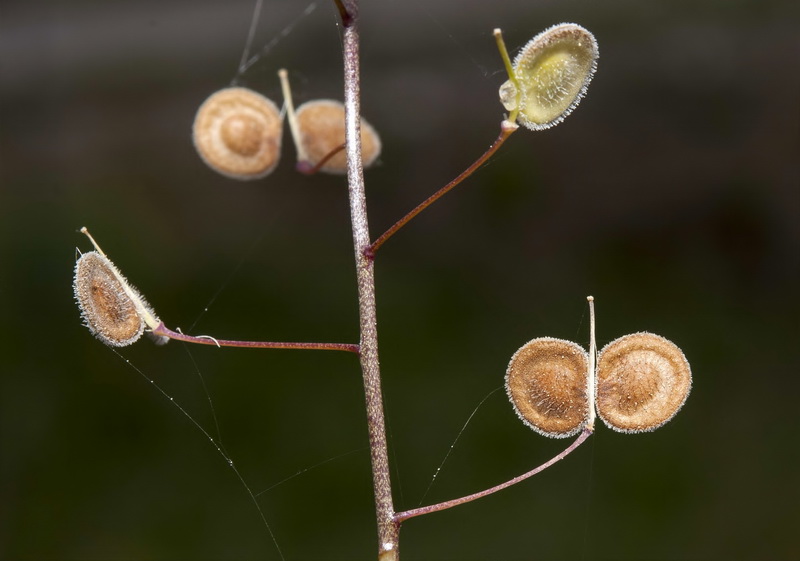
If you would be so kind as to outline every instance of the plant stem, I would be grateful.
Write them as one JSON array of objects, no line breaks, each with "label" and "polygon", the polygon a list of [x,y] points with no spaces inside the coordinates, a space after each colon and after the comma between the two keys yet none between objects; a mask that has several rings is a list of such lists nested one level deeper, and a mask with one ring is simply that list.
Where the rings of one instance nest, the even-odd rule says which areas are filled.
[{"label": "plant stem", "polygon": [[581,433],[575,441],[566,449],[550,460],[528,472],[496,486],[464,497],[432,505],[398,513],[395,516],[395,521],[400,524],[405,520],[414,517],[444,510],[484,497],[507,488],[528,478],[541,472],[564,458],[572,452],[592,434],[591,428],[587,427]]},{"label": "plant stem", "polygon": [[375,242],[370,245],[368,249],[368,257],[373,258],[378,249],[392,236],[399,230],[420,213],[475,172],[483,164],[502,146],[505,141],[512,133],[518,129],[518,125],[512,121],[504,120],[501,124],[501,130],[499,135],[486,152],[453,180],[441,188],[398,221],[378,238]]},{"label": "plant stem", "polygon": [[360,322],[360,358],[364,385],[379,543],[379,561],[396,561],[399,557],[399,525],[395,522],[390,477],[379,364],[374,275],[374,261],[366,255],[370,242],[361,150],[360,119],[360,62],[358,16],[359,0],[334,0],[341,14],[343,27],[344,91],[346,137],[347,174],[357,278]]},{"label": "plant stem", "polygon": [[242,341],[219,339],[207,335],[193,336],[171,330],[162,322],[151,332],[153,335],[201,345],[213,345],[219,347],[260,348],[283,349],[326,350],[332,350],[359,353],[359,345],[355,344],[337,343],[291,342]]}]

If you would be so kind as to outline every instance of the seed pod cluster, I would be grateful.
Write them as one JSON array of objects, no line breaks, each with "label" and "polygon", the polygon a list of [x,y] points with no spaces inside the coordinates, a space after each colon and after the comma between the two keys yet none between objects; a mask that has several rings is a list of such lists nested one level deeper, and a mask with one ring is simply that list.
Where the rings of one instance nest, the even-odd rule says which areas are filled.
[{"label": "seed pod cluster", "polygon": [[[275,169],[281,156],[283,121],[281,112],[271,100],[252,90],[240,86],[219,90],[207,98],[197,111],[193,126],[193,141],[198,153],[207,165],[222,175],[239,180],[251,180],[265,177]],[[279,72],[288,120],[297,151],[298,169],[306,173],[324,172],[343,175],[346,171],[346,158],[343,150],[345,141],[345,108],[341,102],[327,99],[312,100],[301,105],[295,113],[286,69]],[[381,151],[381,140],[375,129],[362,117],[361,124],[362,164],[367,168],[376,161]]]}]

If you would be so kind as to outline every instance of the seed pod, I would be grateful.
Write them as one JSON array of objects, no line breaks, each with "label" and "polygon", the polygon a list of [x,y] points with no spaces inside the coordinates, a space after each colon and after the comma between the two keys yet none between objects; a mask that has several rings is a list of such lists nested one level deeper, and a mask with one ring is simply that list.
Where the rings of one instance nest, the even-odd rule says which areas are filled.
[{"label": "seed pod", "polygon": [[[82,314],[83,321],[93,335],[109,346],[124,347],[137,341],[146,328],[154,329],[161,323],[153,310],[136,289],[132,287],[97,245],[84,227],[81,232],[87,235],[94,245],[96,250],[82,254],[76,262],[73,283],[74,294]],[[164,337],[154,337],[157,344],[164,344],[169,340]]]},{"label": "seed pod", "polygon": [[[299,107],[296,114],[298,123],[300,151],[306,156],[298,159],[308,162],[313,167],[345,143],[345,110],[343,104],[335,100],[323,99],[306,102]],[[361,135],[362,157],[364,167],[368,167],[375,162],[381,151],[381,140],[374,128],[362,117],[361,122]],[[346,155],[344,150],[339,150],[320,167],[320,171],[335,174],[346,174]]]},{"label": "seed pod", "polygon": [[507,81],[500,88],[500,99],[507,111],[520,110],[516,120],[530,130],[542,130],[556,125],[572,112],[583,96],[596,70],[598,54],[598,45],[593,35],[583,27],[570,23],[563,23],[549,28],[537,35],[527,43],[514,59],[513,66],[514,80]]},{"label": "seed pod", "polygon": [[589,398],[588,393],[589,359],[585,350],[573,342],[551,338],[537,338],[527,343],[514,354],[508,366],[506,377],[506,391],[518,416],[532,429],[545,436],[559,438],[570,437],[584,428],[589,416]]},{"label": "seed pod", "polygon": [[689,363],[681,350],[672,342],[657,335],[642,332],[621,337],[605,346],[598,356],[596,398],[598,416],[612,429],[627,433],[645,432],[655,430],[670,420],[685,403],[691,388],[691,373]]},{"label": "seed pod", "polygon": [[262,95],[247,88],[234,87],[220,90],[211,95],[198,109],[193,126],[193,140],[198,153],[207,165],[221,174],[234,179],[247,180],[262,178],[274,170],[280,157],[282,130],[282,121],[280,112],[273,102]]},{"label": "seed pod", "polygon": [[[346,174],[346,155],[343,149],[345,141],[345,108],[341,102],[328,99],[313,100],[300,105],[295,113],[288,77],[288,72],[282,68],[279,72],[290,127],[296,148],[299,169],[319,171],[334,174]],[[380,137],[374,128],[362,117],[361,122],[361,145],[363,166],[367,167],[374,163],[380,154],[382,147]]]}]

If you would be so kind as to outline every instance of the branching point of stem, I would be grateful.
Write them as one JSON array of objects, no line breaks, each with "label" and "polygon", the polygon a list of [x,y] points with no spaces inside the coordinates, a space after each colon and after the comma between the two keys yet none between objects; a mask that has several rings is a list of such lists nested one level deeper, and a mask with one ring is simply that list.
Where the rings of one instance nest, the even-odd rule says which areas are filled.
[{"label": "branching point of stem", "polygon": [[342,23],[345,28],[352,26],[358,14],[358,0],[333,0],[339,11]]}]

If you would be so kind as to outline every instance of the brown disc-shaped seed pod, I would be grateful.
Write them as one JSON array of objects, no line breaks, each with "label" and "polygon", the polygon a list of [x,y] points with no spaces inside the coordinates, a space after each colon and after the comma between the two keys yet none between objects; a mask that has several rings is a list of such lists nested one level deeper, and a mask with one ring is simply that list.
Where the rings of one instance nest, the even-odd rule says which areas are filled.
[{"label": "brown disc-shaped seed pod", "polygon": [[207,165],[221,174],[234,179],[245,180],[259,179],[274,171],[280,157],[282,130],[282,121],[280,112],[273,102],[262,95],[247,88],[235,87],[219,90],[206,99],[197,112],[193,127],[193,140],[198,153]]},{"label": "brown disc-shaped seed pod", "polygon": [[[312,168],[345,143],[345,106],[340,102],[328,99],[308,101],[298,107],[296,113],[299,137],[298,141],[298,160],[307,162]],[[375,129],[362,117],[361,122],[361,140],[363,165],[367,167],[374,163],[381,152],[381,141]],[[339,150],[320,166],[319,171],[335,174],[346,174],[346,155],[344,150]]]},{"label": "brown disc-shaped seed pod", "polygon": [[686,401],[691,387],[691,373],[689,363],[681,350],[671,341],[650,333],[643,332],[620,337],[604,347],[598,357],[596,395],[597,412],[606,425],[615,430],[626,433],[635,433],[655,430],[670,420]]},{"label": "brown disc-shaped seed pod", "polygon": [[506,377],[506,391],[518,416],[535,431],[545,436],[559,438],[569,437],[579,432],[586,425],[590,410],[588,391],[589,361],[587,352],[577,344],[569,341],[546,337],[532,340],[519,349],[513,356],[508,367]]},{"label": "brown disc-shaped seed pod", "polygon": [[[85,227],[80,230],[90,239],[96,250],[82,254],[77,260],[74,271],[73,288],[84,322],[90,332],[107,345],[118,347],[124,347],[137,341],[146,328],[154,329],[161,323],[152,308],[135,288],[131,286],[115,266],[101,250]],[[168,338],[152,336],[157,344],[165,344]]]},{"label": "brown disc-shaped seed pod", "polygon": [[514,59],[513,68],[517,84],[510,80],[500,87],[500,100],[508,111],[519,109],[517,120],[528,129],[539,130],[555,126],[573,111],[585,93],[596,70],[598,54],[598,45],[592,33],[577,24],[563,23],[549,28],[537,35],[527,43]]},{"label": "brown disc-shaped seed pod", "polygon": [[132,344],[141,337],[145,324],[137,312],[136,307],[124,288],[109,260],[95,251],[82,254],[76,263],[73,289],[85,324],[94,335],[108,345],[120,347]]}]

